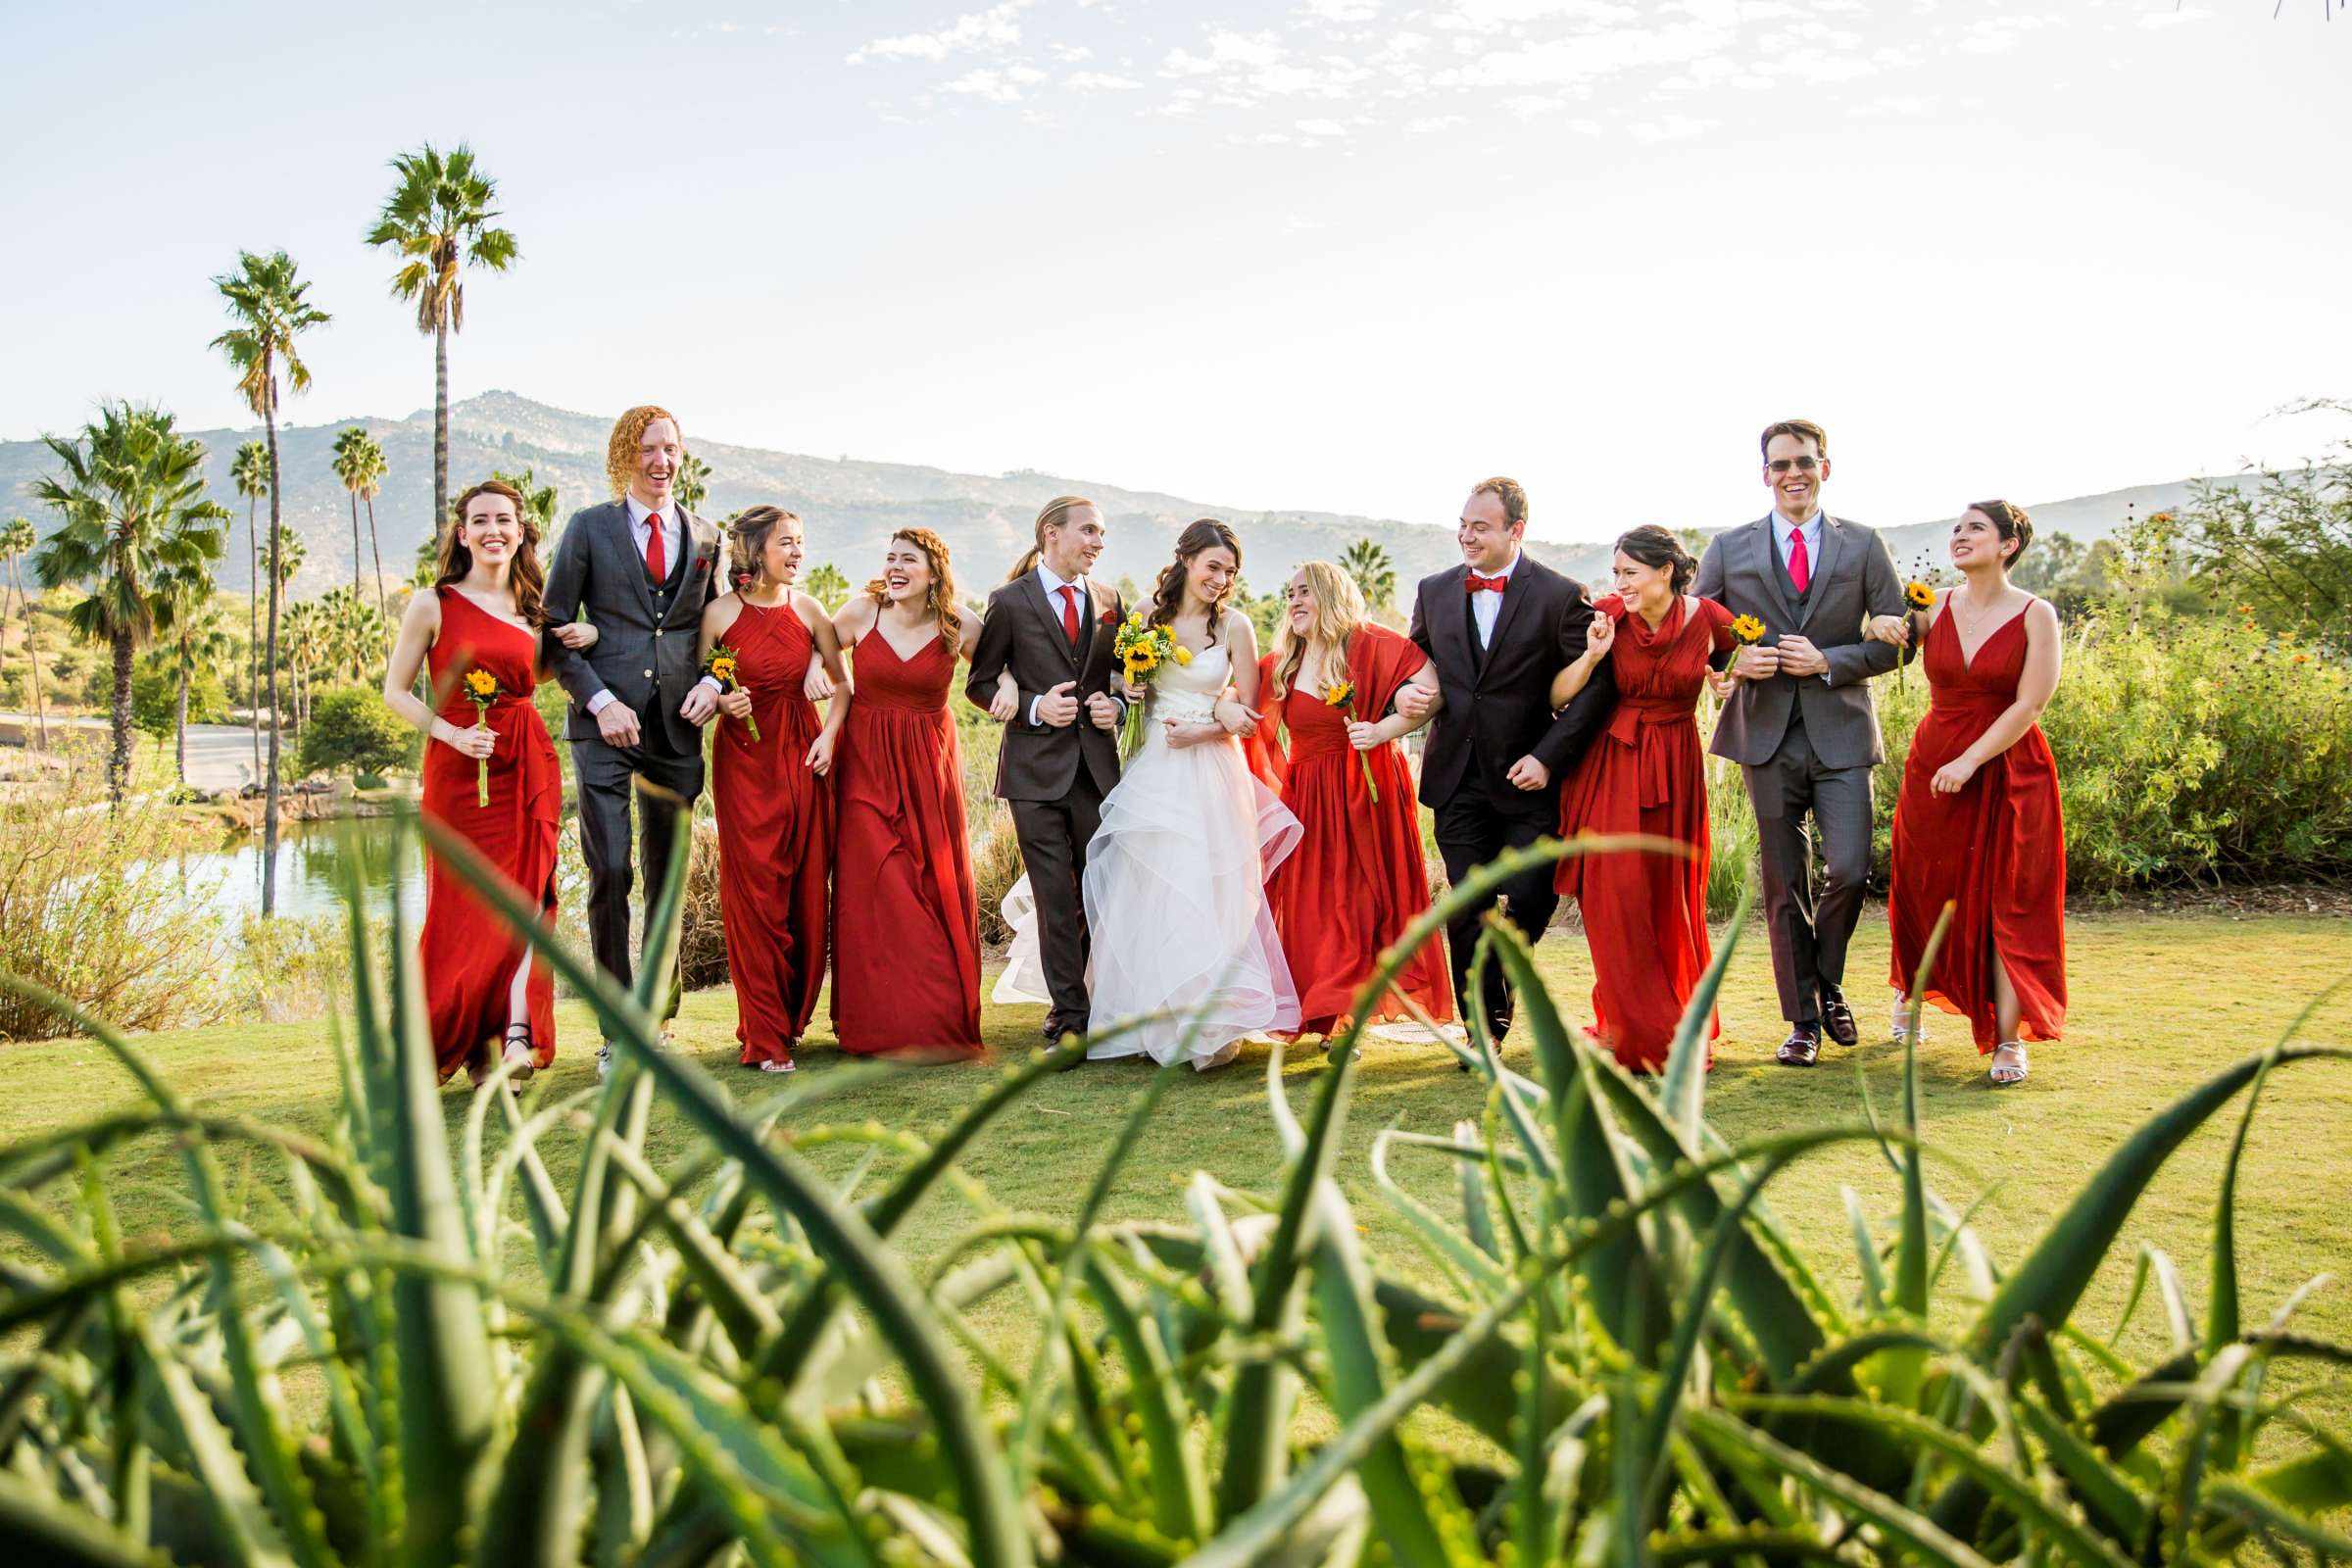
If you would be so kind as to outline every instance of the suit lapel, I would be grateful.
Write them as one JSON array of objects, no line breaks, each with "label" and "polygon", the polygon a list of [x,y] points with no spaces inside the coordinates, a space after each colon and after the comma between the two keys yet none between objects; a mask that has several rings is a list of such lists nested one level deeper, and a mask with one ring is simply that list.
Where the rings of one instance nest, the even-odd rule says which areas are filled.
[{"label": "suit lapel", "polygon": [[1779,610],[1782,623],[1788,625],[1802,625],[1797,607],[1789,597],[1777,557],[1778,546],[1775,515],[1770,514],[1749,526],[1755,548],[1761,552],[1755,564],[1757,572]]},{"label": "suit lapel", "polygon": [[[1079,663],[1079,649],[1072,645],[1063,627],[1059,610],[1046,590],[1042,577],[1033,569],[1024,575],[1023,581],[1026,594],[1049,629],[1052,643],[1074,667]],[[1082,624],[1081,647],[1085,643]]]},{"label": "suit lapel", "polygon": [[1078,585],[1082,595],[1080,639],[1075,655],[1082,681],[1091,663],[1102,629],[1101,618],[1103,607],[1102,600],[1089,579],[1081,579]]},{"label": "suit lapel", "polygon": [[625,498],[612,504],[615,518],[613,526],[618,552],[624,567],[623,573],[631,583],[638,604],[650,622],[658,624],[661,618],[657,613],[643,557],[636,548],[633,527],[627,503]]},{"label": "suit lapel", "polygon": [[1494,662],[1494,654],[1500,649],[1521,605],[1533,591],[1534,562],[1522,551],[1502,594],[1493,629],[1488,640],[1479,668],[1482,684],[1487,668]]},{"label": "suit lapel", "polygon": [[1450,652],[1450,661],[1441,661],[1441,674],[1446,662],[1451,662],[1468,674],[1470,684],[1475,688],[1482,666],[1464,586],[1468,570],[1466,565],[1450,568],[1436,591],[1442,603],[1430,611],[1430,624],[1443,652]]},{"label": "suit lapel", "polygon": [[1833,573],[1843,549],[1842,527],[1836,519],[1825,513],[1822,518],[1820,558],[1813,565],[1798,621],[1800,628],[1808,623],[1815,610],[1826,596]]}]

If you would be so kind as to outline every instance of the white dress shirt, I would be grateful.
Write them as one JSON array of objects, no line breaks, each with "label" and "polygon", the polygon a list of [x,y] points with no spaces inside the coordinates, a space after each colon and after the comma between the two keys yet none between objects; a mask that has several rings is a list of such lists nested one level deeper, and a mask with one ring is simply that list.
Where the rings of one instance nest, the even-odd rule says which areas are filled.
[{"label": "white dress shirt", "polygon": [[[1502,606],[1504,595],[1491,590],[1468,593],[1481,652],[1488,650]],[[1508,580],[1523,558],[1523,553],[1514,552],[1512,559],[1500,571],[1493,573],[1479,573],[1475,567],[1469,568],[1472,574],[1490,578],[1498,577]]]},{"label": "white dress shirt", "polygon": [[1819,570],[1825,514],[1817,510],[1805,523],[1796,524],[1776,511],[1771,517],[1776,547],[1782,564],[1786,567],[1790,560],[1792,537],[1800,532],[1804,540],[1808,569],[1808,587],[1813,573]]},{"label": "white dress shirt", "polygon": [[[1073,600],[1080,627],[1082,645],[1090,610],[1088,591],[1083,579],[1064,579],[1041,561],[1035,569],[1045,589],[1049,603],[1058,622],[1062,612],[1061,591],[1066,587],[1074,590],[1075,596]],[[1032,697],[1028,711],[1028,722],[1033,726],[1039,723],[1038,710],[1043,693]]]}]

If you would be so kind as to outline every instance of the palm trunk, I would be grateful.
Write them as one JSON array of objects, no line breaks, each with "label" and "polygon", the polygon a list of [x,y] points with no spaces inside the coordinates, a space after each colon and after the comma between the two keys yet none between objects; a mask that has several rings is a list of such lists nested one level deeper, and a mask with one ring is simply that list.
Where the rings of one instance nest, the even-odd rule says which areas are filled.
[{"label": "palm trunk", "polygon": [[116,630],[112,638],[114,675],[111,710],[112,746],[109,762],[109,791],[111,804],[119,809],[125,796],[131,760],[131,722],[133,644],[130,628],[123,626]]},{"label": "palm trunk", "polygon": [[247,696],[251,725],[254,770],[258,780],[263,768],[261,718],[261,668],[262,649],[259,618],[264,590],[261,573],[257,524],[258,497],[249,497],[249,648]]},{"label": "palm trunk", "polygon": [[175,766],[178,786],[184,791],[187,784],[186,760],[186,737],[189,689],[189,652],[184,636],[180,645],[175,718]]},{"label": "palm trunk", "polygon": [[448,387],[447,345],[448,325],[445,313],[435,329],[436,357],[435,421],[433,458],[434,473],[434,504],[432,525],[436,535],[446,525],[448,510],[447,468],[448,465]]},{"label": "palm trunk", "polygon": [[380,628],[382,635],[388,640],[392,630],[389,619],[387,596],[385,592],[377,531],[372,506],[372,494],[367,497],[368,532],[370,551],[378,593]]},{"label": "palm trunk", "polygon": [[264,398],[271,507],[272,540],[269,561],[269,598],[266,662],[269,676],[270,725],[265,784],[265,805],[262,909],[265,920],[274,914],[274,879],[279,838],[279,773],[280,769],[279,694],[276,658],[280,615],[279,567],[280,544],[279,535],[281,501],[279,462],[274,423],[274,381],[270,381]]},{"label": "palm trunk", "polygon": [[360,529],[358,494],[355,490],[350,493],[353,528],[354,557],[353,565],[353,593],[350,621],[351,635],[352,675],[355,682],[365,678],[361,652],[362,638],[363,603],[361,585]]},{"label": "palm trunk", "polygon": [[41,680],[37,641],[37,620],[32,605],[20,585],[20,597],[24,599],[26,626],[26,638],[32,689],[35,705],[40,750],[47,751],[49,738],[46,730],[45,702]]}]

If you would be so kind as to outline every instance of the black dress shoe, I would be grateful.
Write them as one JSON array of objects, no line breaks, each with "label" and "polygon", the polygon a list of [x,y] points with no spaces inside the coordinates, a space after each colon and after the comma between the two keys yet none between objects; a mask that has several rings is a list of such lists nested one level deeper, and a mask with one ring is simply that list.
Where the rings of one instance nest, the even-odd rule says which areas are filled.
[{"label": "black dress shoe", "polygon": [[1813,1067],[1817,1063],[1820,1047],[1821,1032],[1817,1024],[1798,1024],[1793,1027],[1790,1035],[1778,1050],[1776,1058],[1781,1064],[1803,1067]]},{"label": "black dress shoe", "polygon": [[1842,1047],[1853,1048],[1858,1043],[1858,1029],[1852,1011],[1838,987],[1824,986],[1819,995],[1823,1027],[1829,1038]]}]

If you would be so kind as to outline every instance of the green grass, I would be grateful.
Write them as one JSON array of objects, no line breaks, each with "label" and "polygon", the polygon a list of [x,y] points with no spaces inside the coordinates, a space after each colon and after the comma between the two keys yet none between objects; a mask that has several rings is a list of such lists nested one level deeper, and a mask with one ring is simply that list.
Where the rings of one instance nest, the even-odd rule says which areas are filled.
[{"label": "green grass", "polygon": [[[2073,1010],[2066,1042],[2035,1048],[2033,1079],[2017,1090],[1992,1092],[1962,1023],[1935,1013],[1922,1058],[1923,1111],[1934,1187],[1957,1208],[1997,1188],[1975,1221],[1997,1262],[2013,1262],[2128,1131],[2227,1062],[2268,1046],[2309,999],[2352,969],[2352,921],[2320,917],[2132,912],[2079,917],[2069,926]],[[2284,1074],[2266,1093],[2240,1178],[2239,1250],[2248,1324],[2256,1327],[2305,1278],[2348,1262],[2342,1195],[2352,1188],[2352,1070],[2323,1063]],[[1856,1114],[1858,1063],[1882,1111],[1894,1106],[1900,1051],[1884,1042],[1886,933],[1876,910],[1865,922],[1851,970],[1866,1042],[1808,1074],[1770,1063],[1780,1036],[1760,928],[1749,931],[1733,965],[1706,1112],[1730,1139]],[[1111,1192],[1104,1218],[1174,1217],[1189,1174],[1204,1168],[1236,1188],[1270,1188],[1279,1162],[1262,1097],[1266,1050],[1248,1047],[1234,1066],[1172,1086]],[[963,1166],[1005,1206],[1067,1217],[1148,1071],[1121,1061],[1052,1076],[981,1137]],[[172,1086],[209,1107],[312,1131],[325,1128],[335,1089],[323,1023],[216,1025],[140,1041]],[[1439,1134],[1482,1109],[1482,1095],[1436,1047],[1368,1044],[1339,1169],[1377,1257],[1403,1274],[1429,1273],[1402,1224],[1393,1220],[1365,1169],[1367,1143],[1386,1124]],[[2235,1109],[2195,1137],[2156,1180],[2080,1313],[2085,1324],[2111,1326],[2129,1289],[2132,1248],[2144,1242],[2168,1250],[2201,1302],[2212,1206]],[[137,1102],[123,1074],[93,1045],[68,1041],[0,1047],[0,1144]],[[1874,1152],[1845,1147],[1807,1160],[1776,1185],[1774,1202],[1815,1264],[1850,1286],[1853,1258],[1838,1188],[1855,1185],[1874,1213],[1893,1212],[1894,1179]],[[963,1064],[906,1070],[811,1106],[808,1118],[928,1128],[970,1101],[999,1067]],[[154,1139],[112,1160],[123,1232],[134,1242],[187,1224],[179,1166]],[[733,995],[723,988],[688,996],[678,1025],[679,1043],[745,1099],[762,1099],[778,1082],[733,1068]],[[1566,1012],[1590,990],[1590,965],[1578,933],[1555,929],[1538,954]],[[560,1061],[541,1084],[562,1093],[587,1082],[596,1042],[582,1006],[560,1009]],[[902,1233],[906,1251],[921,1263],[968,1221],[959,1200],[938,1196]],[[2301,1326],[2320,1338],[2352,1344],[2352,1280],[2312,1299]],[[1034,1047],[1038,1008],[988,1008],[983,1031],[1001,1055]],[[975,1316],[985,1335],[1018,1343],[1031,1313],[1010,1292]],[[2352,1044],[2352,995],[2339,995],[2301,1031],[2310,1042]],[[666,1168],[692,1138],[666,1106],[657,1110],[647,1154]],[[1446,1172],[1436,1163],[1399,1159],[1397,1173],[1426,1200],[1445,1202]],[[843,1063],[823,1033],[822,1008],[800,1080],[813,1087]],[[2160,1316],[2144,1306],[2125,1344],[2135,1362],[2157,1359]],[[1303,1050],[1289,1063],[1288,1092],[1303,1112],[1315,1055]],[[2352,1395],[2325,1391],[2313,1410],[2341,1424],[2352,1411]],[[542,1141],[564,1182],[576,1142]],[[466,1100],[454,1087],[445,1102],[454,1128]],[[1524,1045],[1505,1054],[1524,1069]]]}]

